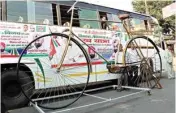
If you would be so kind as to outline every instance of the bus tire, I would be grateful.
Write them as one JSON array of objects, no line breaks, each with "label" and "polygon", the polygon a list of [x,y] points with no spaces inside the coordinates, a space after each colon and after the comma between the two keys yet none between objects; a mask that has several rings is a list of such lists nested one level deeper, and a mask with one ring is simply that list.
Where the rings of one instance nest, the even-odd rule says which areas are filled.
[{"label": "bus tire", "polygon": [[[21,71],[19,72],[19,76],[21,77],[25,77],[25,79],[21,80],[20,79],[19,83],[16,75],[16,71],[15,69],[13,70],[8,70],[2,73],[1,80],[2,88],[1,92],[2,90],[2,100],[4,104],[8,110],[18,108],[23,107],[27,105],[29,101],[28,100],[22,92],[21,88],[20,83],[24,84],[27,83],[32,82],[32,80],[25,72]],[[28,95],[31,95],[32,93],[33,88],[32,89],[32,90],[27,92]],[[25,88],[28,89],[29,87],[33,87],[33,86],[26,85]]]}]

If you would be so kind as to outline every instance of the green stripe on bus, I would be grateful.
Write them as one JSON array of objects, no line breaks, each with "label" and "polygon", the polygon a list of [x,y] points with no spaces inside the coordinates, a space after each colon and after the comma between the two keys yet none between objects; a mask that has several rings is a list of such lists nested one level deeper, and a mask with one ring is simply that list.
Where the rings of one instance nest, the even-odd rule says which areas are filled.
[{"label": "green stripe on bus", "polygon": [[28,55],[24,55],[21,57],[48,57],[48,54],[26,54]]},{"label": "green stripe on bus", "polygon": [[45,75],[43,67],[39,59],[38,58],[34,58],[34,59],[38,65],[42,73],[44,80],[44,87],[45,85]]}]

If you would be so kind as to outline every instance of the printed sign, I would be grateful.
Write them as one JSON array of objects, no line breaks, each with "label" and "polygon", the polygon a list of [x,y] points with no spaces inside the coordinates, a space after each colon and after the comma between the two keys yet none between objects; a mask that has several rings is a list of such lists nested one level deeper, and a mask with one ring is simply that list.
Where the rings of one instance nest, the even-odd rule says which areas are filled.
[{"label": "printed sign", "polygon": [[[49,33],[49,32],[44,25],[42,26],[35,25],[25,24],[14,23],[0,22],[0,33],[1,47],[4,47],[2,48],[1,49],[1,54],[4,55],[19,55],[27,45],[30,42],[35,39],[45,34]],[[43,39],[36,41],[36,43],[30,47],[29,48],[28,53],[41,53],[46,52],[43,45],[47,42],[43,41],[45,40]]]},{"label": "printed sign", "polygon": [[[45,34],[49,34],[51,32],[50,31],[54,33],[61,33],[67,28],[58,26],[38,25],[28,24],[0,22],[0,37],[1,41],[0,43],[1,51],[1,55],[16,55],[16,56],[20,55],[24,48],[33,40]],[[91,47],[87,47],[84,43],[83,45],[89,54],[91,59],[95,61],[103,61],[103,59],[96,54],[93,50],[97,52],[106,59],[108,60],[112,60],[112,57],[117,50],[118,44],[122,45],[122,50],[124,46],[125,47],[126,43],[128,40],[127,34],[124,32],[120,32],[120,30],[116,31],[110,31],[93,29],[73,28],[73,32],[84,42],[90,46]],[[51,59],[56,56],[60,58],[62,56],[58,56],[57,53],[63,52],[64,48],[63,48],[66,44],[67,42],[65,38],[52,36],[54,37],[47,37],[36,40],[27,50],[25,53],[27,55],[45,55],[49,57]],[[80,54],[74,51],[77,47],[74,44],[71,49],[68,53],[70,55],[66,56],[72,60],[67,61],[69,62],[77,62],[77,60],[75,59],[79,59],[78,63],[79,62],[81,62],[82,53],[80,50]],[[68,56],[73,56],[75,55],[74,59]],[[79,42],[82,44],[81,40]],[[49,50],[47,49],[50,48]]]}]

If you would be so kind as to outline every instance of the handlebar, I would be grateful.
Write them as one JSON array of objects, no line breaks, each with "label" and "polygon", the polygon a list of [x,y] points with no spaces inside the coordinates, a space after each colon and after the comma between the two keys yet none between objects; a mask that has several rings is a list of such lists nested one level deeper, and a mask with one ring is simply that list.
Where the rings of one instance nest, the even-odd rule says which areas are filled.
[{"label": "handlebar", "polygon": [[72,10],[73,10],[75,6],[79,1],[77,0],[76,1],[67,12],[68,13]]}]

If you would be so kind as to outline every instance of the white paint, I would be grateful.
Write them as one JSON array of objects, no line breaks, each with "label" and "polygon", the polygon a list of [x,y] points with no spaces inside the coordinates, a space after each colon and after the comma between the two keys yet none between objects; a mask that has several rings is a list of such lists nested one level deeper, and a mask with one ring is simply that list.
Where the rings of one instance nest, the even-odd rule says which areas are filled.
[{"label": "white paint", "polygon": [[173,3],[167,6],[162,9],[163,17],[164,18],[170,17],[171,16],[175,14],[176,14],[176,3]]}]

